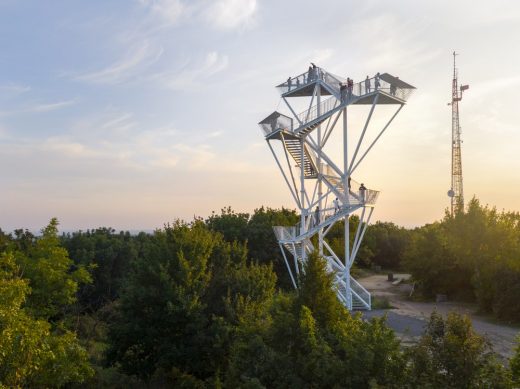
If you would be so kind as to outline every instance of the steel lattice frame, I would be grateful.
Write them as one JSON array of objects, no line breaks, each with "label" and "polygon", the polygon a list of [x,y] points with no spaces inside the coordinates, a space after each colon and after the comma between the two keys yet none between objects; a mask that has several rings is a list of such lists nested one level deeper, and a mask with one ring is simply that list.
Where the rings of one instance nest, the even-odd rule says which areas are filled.
[{"label": "steel lattice frame", "polygon": [[[274,228],[294,288],[298,287],[298,276],[309,253],[316,249],[327,261],[329,271],[333,272],[338,297],[348,309],[371,309],[371,294],[350,276],[350,272],[373,212],[379,192],[360,185],[351,178],[367,155],[400,111],[415,88],[393,76],[384,73],[356,84],[349,82],[318,67],[314,68],[277,86],[290,114],[273,113],[259,123],[265,134],[267,143],[294,201],[300,212],[300,222],[295,227],[279,226]],[[376,107],[381,104],[397,106],[396,110],[371,141],[366,141],[369,126]],[[332,227],[341,219],[344,224],[345,245],[342,259],[334,252],[326,238]],[[371,106],[359,136],[350,131],[349,110],[356,105]],[[325,150],[333,131],[342,133],[342,160],[336,163]],[[294,105],[288,100],[295,97],[305,97],[309,100],[308,109],[296,115]],[[350,216],[355,213],[360,217],[352,242],[350,238],[351,226]],[[283,146],[276,151],[272,143],[279,143]],[[349,156],[349,148],[354,151]]]},{"label": "steel lattice frame", "polygon": [[469,88],[468,84],[461,86],[459,91],[458,82],[458,70],[456,67],[456,53],[453,51],[453,68],[452,91],[452,98],[451,102],[452,110],[452,152],[451,175],[451,188],[448,192],[448,195],[451,199],[451,215],[464,211],[463,179],[462,170],[461,143],[461,130],[459,120],[459,103],[462,98],[463,91]]}]

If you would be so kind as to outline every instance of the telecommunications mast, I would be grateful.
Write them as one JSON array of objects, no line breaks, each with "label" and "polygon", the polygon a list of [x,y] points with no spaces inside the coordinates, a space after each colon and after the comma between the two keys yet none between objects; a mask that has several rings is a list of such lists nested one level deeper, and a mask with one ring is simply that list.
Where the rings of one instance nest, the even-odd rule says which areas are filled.
[{"label": "telecommunications mast", "polygon": [[454,50],[453,55],[453,69],[452,92],[452,99],[451,103],[452,111],[452,155],[451,178],[451,188],[448,192],[448,195],[451,199],[451,214],[452,216],[459,212],[464,212],[463,183],[461,156],[461,132],[459,120],[459,112],[458,103],[461,101],[463,92],[469,88],[469,85],[461,85],[459,91],[458,84],[458,71],[456,67],[456,53]]}]

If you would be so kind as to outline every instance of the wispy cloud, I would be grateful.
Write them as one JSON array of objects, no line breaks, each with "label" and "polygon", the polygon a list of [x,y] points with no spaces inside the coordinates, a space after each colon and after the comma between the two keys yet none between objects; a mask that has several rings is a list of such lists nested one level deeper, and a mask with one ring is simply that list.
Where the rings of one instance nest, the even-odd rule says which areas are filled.
[{"label": "wispy cloud", "polygon": [[141,70],[151,65],[159,60],[164,51],[162,47],[153,45],[146,41],[133,47],[129,50],[125,57],[100,70],[82,74],[75,77],[78,80],[94,83],[107,84],[117,84],[122,82],[137,74]]},{"label": "wispy cloud", "polygon": [[254,17],[257,10],[257,0],[217,0],[205,12],[205,16],[214,27],[221,29],[230,29],[250,27],[254,21]]},{"label": "wispy cloud", "polygon": [[56,111],[74,104],[78,101],[74,99],[70,100],[66,100],[49,103],[38,103],[19,108],[4,111],[0,111],[0,117],[4,116],[10,116],[22,114],[33,113],[45,113],[53,111]]},{"label": "wispy cloud", "polygon": [[142,5],[150,9],[153,14],[157,16],[170,25],[176,24],[184,13],[186,12],[187,8],[180,0],[138,0]]},{"label": "wispy cloud", "polygon": [[11,97],[19,95],[27,92],[31,90],[32,89],[28,86],[11,83],[4,85],[0,85],[0,97]]},{"label": "wispy cloud", "polygon": [[485,96],[485,95],[499,91],[503,91],[508,88],[517,87],[520,83],[520,76],[505,76],[507,77],[502,77],[475,83],[472,86],[471,94],[473,98]]},{"label": "wispy cloud", "polygon": [[78,139],[87,140],[91,142],[101,138],[104,141],[121,141],[130,135],[128,134],[140,124],[132,112],[124,111],[114,108],[110,108],[103,111],[94,113],[75,120],[70,126],[69,133],[74,134]]},{"label": "wispy cloud", "polygon": [[68,157],[92,157],[99,156],[100,153],[76,141],[72,141],[66,137],[51,137],[42,142],[39,147],[41,150],[46,151],[56,152]]},{"label": "wispy cloud", "polygon": [[214,51],[207,54],[201,63],[197,64],[190,61],[183,67],[173,72],[168,72],[157,74],[151,78],[158,81],[163,85],[174,90],[184,90],[197,89],[204,85],[210,77],[226,69],[229,64],[229,59],[227,55],[222,55],[215,51]]},{"label": "wispy cloud", "polygon": [[100,129],[105,131],[108,130],[121,133],[125,132],[136,126],[137,124],[134,119],[133,114],[129,113],[125,113],[109,119],[100,125]]},{"label": "wispy cloud", "polygon": [[188,2],[184,2],[180,0],[138,0],[141,5],[147,8],[159,24],[153,27],[177,26],[183,20],[190,20],[195,23],[208,22],[210,27],[222,30],[242,29],[252,27],[254,23],[258,7],[257,0],[193,0]]},{"label": "wispy cloud", "polygon": [[409,69],[417,69],[439,57],[443,51],[437,47],[433,48],[424,38],[429,32],[430,25],[423,21],[404,19],[400,16],[389,12],[384,13],[377,13],[372,16],[359,19],[345,27],[348,34],[354,34],[361,37],[358,50],[366,56],[365,67],[369,69],[379,69],[382,63],[385,67],[385,71],[394,71],[398,69],[402,72]]},{"label": "wispy cloud", "polygon": [[65,100],[67,101],[62,101],[51,103],[42,104],[38,104],[32,107],[27,109],[26,112],[48,112],[58,110],[65,107],[75,104],[77,102],[74,100]]}]

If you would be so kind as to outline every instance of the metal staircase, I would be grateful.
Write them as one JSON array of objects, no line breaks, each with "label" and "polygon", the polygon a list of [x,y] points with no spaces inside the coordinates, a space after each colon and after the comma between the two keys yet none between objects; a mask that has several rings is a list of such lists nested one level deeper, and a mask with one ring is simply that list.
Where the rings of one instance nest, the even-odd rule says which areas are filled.
[{"label": "metal staircase", "polygon": [[[285,147],[296,163],[301,169],[302,147],[302,141],[298,138],[284,138],[283,140]],[[304,144],[303,149],[304,167],[305,177],[312,177],[317,175],[317,169],[314,161],[316,160],[315,154],[308,149]]]}]

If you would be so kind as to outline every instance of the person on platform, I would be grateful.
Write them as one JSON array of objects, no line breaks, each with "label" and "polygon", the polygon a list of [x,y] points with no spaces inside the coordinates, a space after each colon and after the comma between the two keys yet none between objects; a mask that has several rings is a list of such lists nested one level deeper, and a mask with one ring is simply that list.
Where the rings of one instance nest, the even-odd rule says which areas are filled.
[{"label": "person on platform", "polygon": [[362,182],[359,188],[359,191],[362,203],[363,201],[363,204],[366,200],[366,190],[367,190],[363,183]]},{"label": "person on platform", "polygon": [[375,85],[375,90],[378,90],[380,87],[380,73],[378,72],[375,76],[374,87]]},{"label": "person on platform", "polygon": [[365,80],[365,93],[370,93],[371,91],[371,85],[370,80],[368,74]]},{"label": "person on platform", "polygon": [[346,101],[347,97],[347,85],[344,83],[340,83],[340,94],[341,102],[344,103]]},{"label": "person on platform", "polygon": [[347,83],[348,97],[349,99],[352,98],[353,88],[353,80],[349,78],[347,78]]},{"label": "person on platform", "polygon": [[338,213],[340,211],[340,207],[338,197],[337,199],[337,196],[333,202],[334,210],[334,214]]}]

